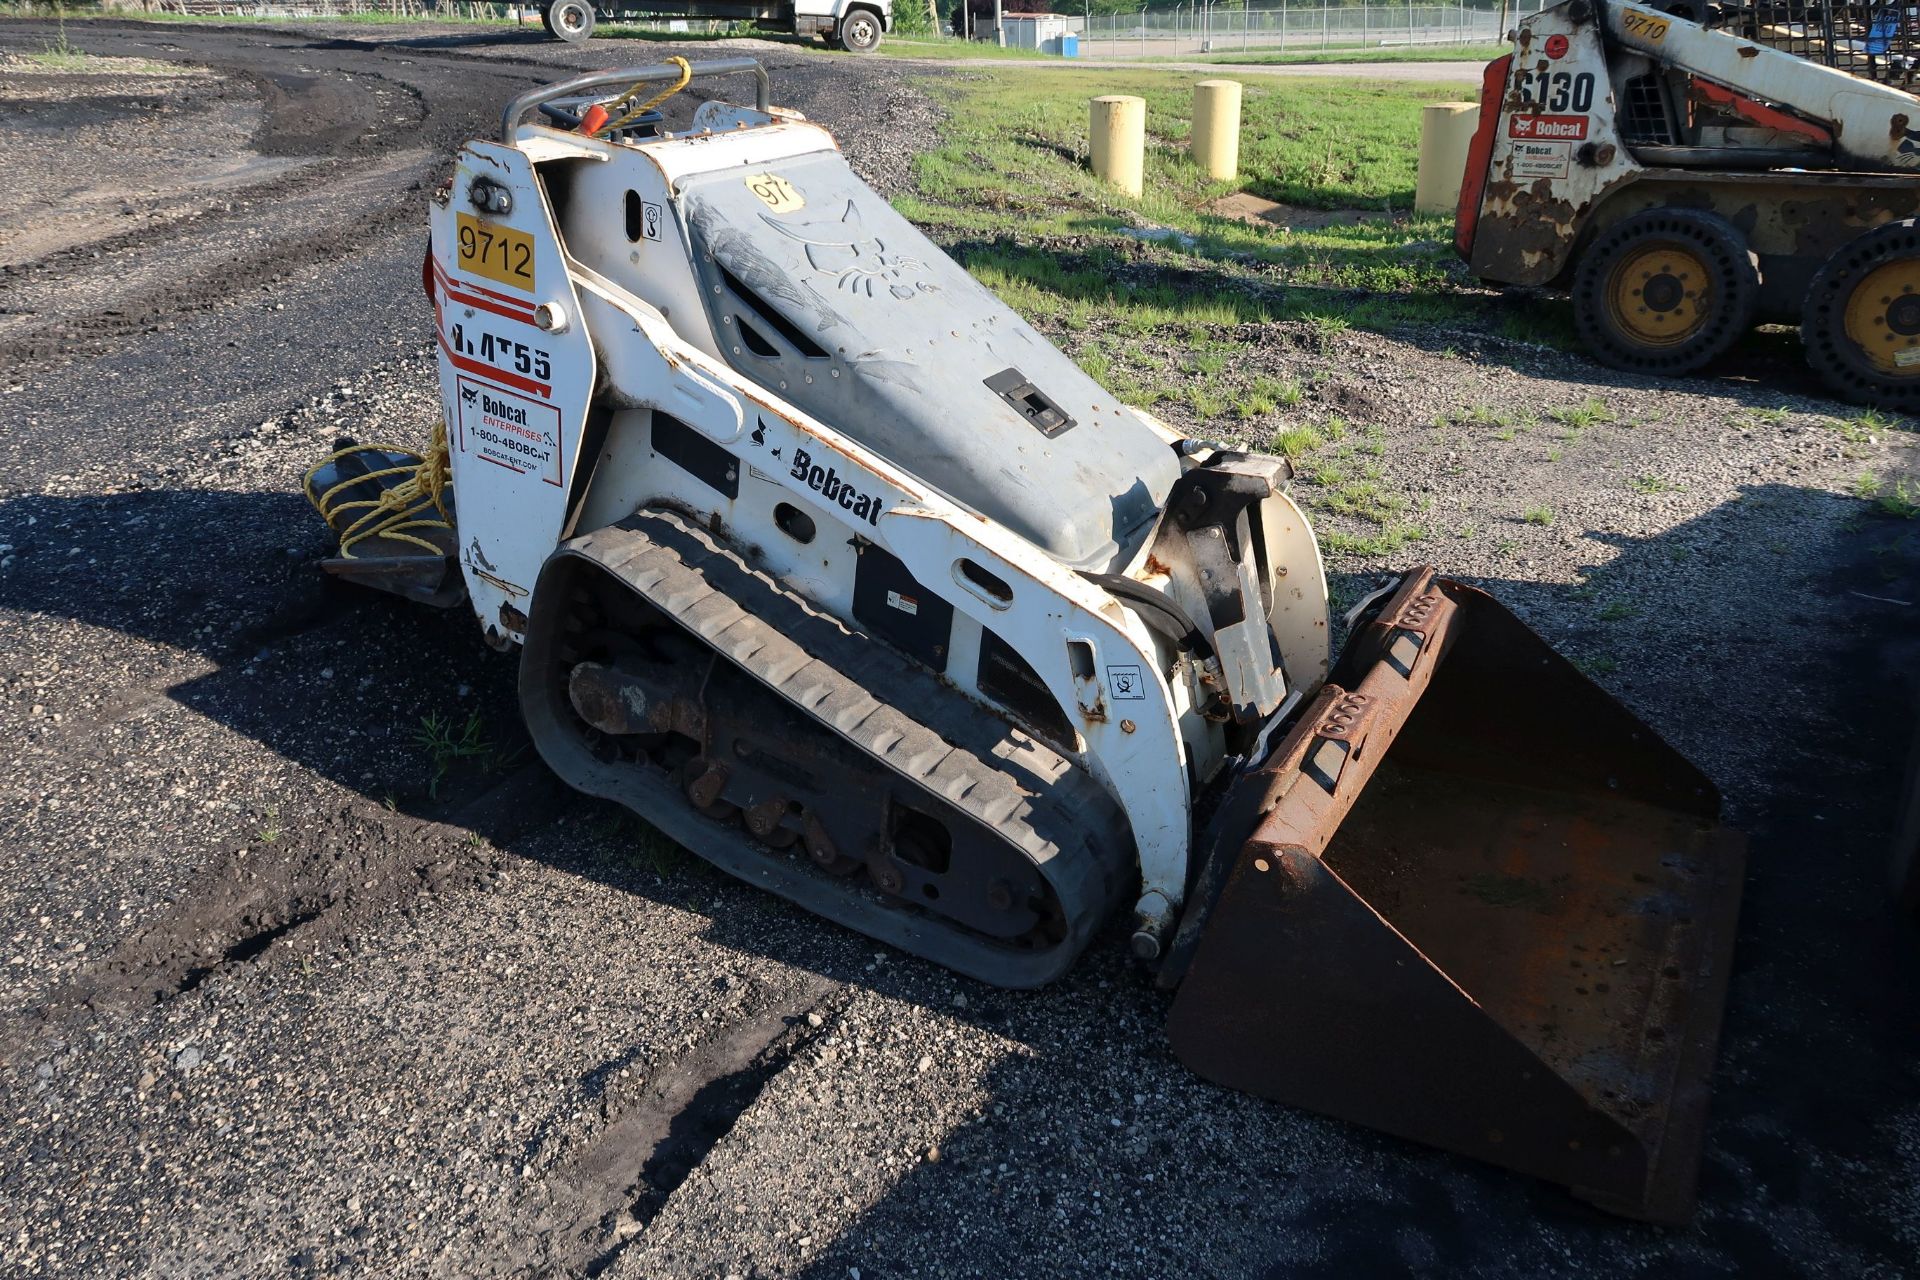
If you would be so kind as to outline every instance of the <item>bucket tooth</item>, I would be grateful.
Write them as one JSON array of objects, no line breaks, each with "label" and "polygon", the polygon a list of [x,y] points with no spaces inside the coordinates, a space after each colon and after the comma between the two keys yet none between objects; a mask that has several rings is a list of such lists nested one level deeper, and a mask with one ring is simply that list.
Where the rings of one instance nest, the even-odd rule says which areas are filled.
[{"label": "bucket tooth", "polygon": [[1217,861],[1204,873],[1170,962],[1185,967],[1168,1025],[1175,1052],[1194,1071],[1218,1083],[1471,1155],[1562,1184],[1613,1213],[1676,1222],[1690,1214],[1741,883],[1745,841],[1717,824],[1718,793],[1700,772],[1483,592],[1419,570],[1354,638],[1329,684],[1264,766],[1223,802]]}]

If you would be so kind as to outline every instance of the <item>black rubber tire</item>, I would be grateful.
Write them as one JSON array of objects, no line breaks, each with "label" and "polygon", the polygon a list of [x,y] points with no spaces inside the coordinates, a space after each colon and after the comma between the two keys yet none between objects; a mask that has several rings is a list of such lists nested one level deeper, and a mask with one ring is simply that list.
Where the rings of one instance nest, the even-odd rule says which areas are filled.
[{"label": "black rubber tire", "polygon": [[1846,330],[1847,304],[1856,287],[1877,269],[1903,259],[1920,259],[1920,220],[1909,219],[1886,223],[1854,238],[1836,251],[1814,276],[1803,310],[1801,331],[1806,359],[1823,381],[1841,398],[1902,413],[1920,413],[1920,377],[1898,378],[1877,369]]},{"label": "black rubber tire", "polygon": [[587,0],[556,0],[546,11],[545,20],[548,27],[557,38],[570,43],[578,43],[586,40],[595,28],[596,16],[594,6]]},{"label": "black rubber tire", "polygon": [[547,5],[540,8],[540,18],[543,29],[549,37],[558,38],[558,34],[552,22],[551,6]]},{"label": "black rubber tire", "polygon": [[[1755,260],[1740,232],[1718,215],[1695,210],[1655,209],[1630,216],[1601,232],[1582,252],[1575,273],[1573,296],[1575,326],[1588,352],[1607,366],[1632,372],[1668,376],[1690,373],[1715,359],[1753,326],[1760,281]],[[1671,346],[1641,342],[1617,324],[1609,313],[1606,295],[1615,270],[1638,252],[1662,243],[1680,245],[1705,265],[1706,319],[1690,337]]]},{"label": "black rubber tire", "polygon": [[838,24],[833,41],[834,45],[843,50],[856,53],[870,53],[880,45],[883,33],[883,24],[878,14],[871,9],[857,8],[848,11]]}]

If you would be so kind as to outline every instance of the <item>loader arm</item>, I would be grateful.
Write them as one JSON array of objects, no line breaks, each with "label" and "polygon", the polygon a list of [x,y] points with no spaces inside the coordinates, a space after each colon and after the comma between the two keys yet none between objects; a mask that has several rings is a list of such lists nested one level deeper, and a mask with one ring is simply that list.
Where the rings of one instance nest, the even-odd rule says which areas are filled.
[{"label": "loader arm", "polygon": [[1710,30],[1686,19],[1652,9],[1615,0],[1603,5],[1605,27],[1612,41],[1759,101],[1785,106],[1828,126],[1833,146],[1846,161],[1867,169],[1906,172],[1920,168],[1920,97],[1723,31]]}]

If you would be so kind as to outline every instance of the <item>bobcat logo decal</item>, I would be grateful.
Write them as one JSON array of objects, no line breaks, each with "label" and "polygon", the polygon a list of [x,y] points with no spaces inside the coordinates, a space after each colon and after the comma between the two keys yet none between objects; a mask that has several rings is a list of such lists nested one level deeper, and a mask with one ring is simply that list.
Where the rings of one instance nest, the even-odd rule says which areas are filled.
[{"label": "bobcat logo decal", "polygon": [[784,235],[803,244],[810,265],[819,272],[834,277],[837,288],[874,298],[883,286],[897,299],[908,300],[922,293],[936,293],[938,286],[915,278],[926,266],[916,258],[890,251],[884,241],[866,232],[854,201],[848,200],[840,219],[800,224],[762,214],[761,219]]}]

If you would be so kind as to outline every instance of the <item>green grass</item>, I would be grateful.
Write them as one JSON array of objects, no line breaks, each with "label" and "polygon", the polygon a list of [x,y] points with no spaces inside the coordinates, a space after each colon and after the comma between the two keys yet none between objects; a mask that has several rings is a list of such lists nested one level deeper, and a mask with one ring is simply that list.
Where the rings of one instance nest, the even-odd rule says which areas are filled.
[{"label": "green grass", "polygon": [[1897,478],[1890,483],[1884,482],[1869,472],[1862,472],[1850,487],[1854,496],[1873,503],[1876,510],[1885,515],[1900,519],[1912,519],[1920,515],[1920,487],[1904,478]]},{"label": "green grass", "polygon": [[[953,210],[1050,215],[1027,233],[1084,233],[1081,217],[1107,215],[1123,203],[1161,224],[1196,234],[1231,234],[1238,247],[1255,247],[1288,233],[1197,216],[1194,209],[1205,199],[1239,190],[1305,208],[1408,211],[1415,175],[1421,106],[1467,86],[1305,80],[1246,85],[1244,92],[1239,182],[1215,182],[1187,158],[1193,75],[1145,70],[1114,70],[1093,79],[1071,68],[985,68],[923,82],[951,111],[940,146],[918,158],[920,189],[925,203]],[[1080,163],[1087,154],[1088,99],[1097,92],[1132,94],[1146,99],[1149,142],[1145,192],[1135,201],[1104,189]],[[1337,228],[1305,239],[1376,246],[1386,237],[1381,229]],[[1390,238],[1401,248],[1414,237],[1394,233]],[[1444,229],[1447,219],[1436,218],[1426,230]]]},{"label": "green grass", "polygon": [[490,760],[494,758],[494,744],[484,736],[484,725],[480,712],[474,711],[457,729],[451,720],[445,720],[436,712],[423,717],[413,736],[415,745],[427,755],[430,769],[429,795],[437,800],[440,786],[460,761],[471,759]]},{"label": "green grass", "polygon": [[1920,514],[1920,492],[1904,480],[1897,480],[1889,487],[1884,488],[1875,499],[1877,508],[1884,514],[1901,519],[1911,519]]},{"label": "green grass", "polygon": [[[1416,156],[1405,140],[1418,134],[1420,108],[1444,86],[1278,80],[1246,86],[1240,181],[1214,182],[1194,165],[1186,153],[1193,75],[1141,70],[1102,72],[1097,86],[1072,68],[983,66],[921,82],[949,111],[937,146],[915,158],[915,188],[894,203],[1000,298],[1059,342],[1113,395],[1145,408],[1174,404],[1209,437],[1226,439],[1299,405],[1310,389],[1248,354],[1246,326],[1297,324],[1322,355],[1334,356],[1350,327],[1390,331],[1411,324],[1486,325],[1483,297],[1452,254],[1450,219],[1409,217]],[[1093,91],[1134,93],[1146,100],[1149,141],[1143,193],[1129,198],[1094,179],[1088,164],[1088,100]],[[1360,219],[1319,228],[1244,223],[1208,212],[1215,199],[1234,192],[1249,192],[1296,208],[1362,210]],[[1301,430],[1284,422],[1277,450],[1312,451]],[[1304,428],[1329,440],[1329,427]]]},{"label": "green grass", "polygon": [[1296,382],[1264,375],[1256,375],[1234,402],[1234,416],[1242,420],[1263,417],[1280,409],[1295,407],[1304,396],[1304,389]]},{"label": "green grass", "polygon": [[63,35],[58,45],[51,45],[39,52],[24,55],[25,60],[47,71],[71,74],[130,76],[178,76],[195,74],[195,67],[141,59],[108,58],[89,54],[69,44]]},{"label": "green grass", "polygon": [[1615,416],[1605,402],[1597,398],[1589,397],[1576,404],[1556,407],[1546,410],[1546,417],[1576,432],[1595,425],[1612,422]]},{"label": "green grass", "polygon": [[25,55],[26,60],[48,70],[64,72],[80,72],[88,70],[90,59],[85,53],[68,47],[58,48],[50,46],[42,51]]},{"label": "green grass", "polygon": [[1275,433],[1268,446],[1273,451],[1295,461],[1323,447],[1326,442],[1323,436],[1310,425],[1294,425]]},{"label": "green grass", "polygon": [[[950,60],[979,61],[1034,61],[1059,63],[1063,61],[1055,55],[1019,48],[1002,48],[987,41],[941,38],[926,34],[908,36],[889,35],[873,53],[893,58],[946,61]],[[896,4],[896,17],[901,13],[901,6]],[[825,50],[824,45],[813,45],[817,49]]]},{"label": "green grass", "polygon": [[1526,524],[1545,527],[1552,524],[1555,517],[1552,507],[1541,505],[1527,507],[1523,514],[1523,519]]},{"label": "green grass", "polygon": [[1324,551],[1330,554],[1377,558],[1396,554],[1410,543],[1422,541],[1428,536],[1424,526],[1387,521],[1376,530],[1355,533],[1343,529],[1323,527],[1318,530],[1318,539]]}]

